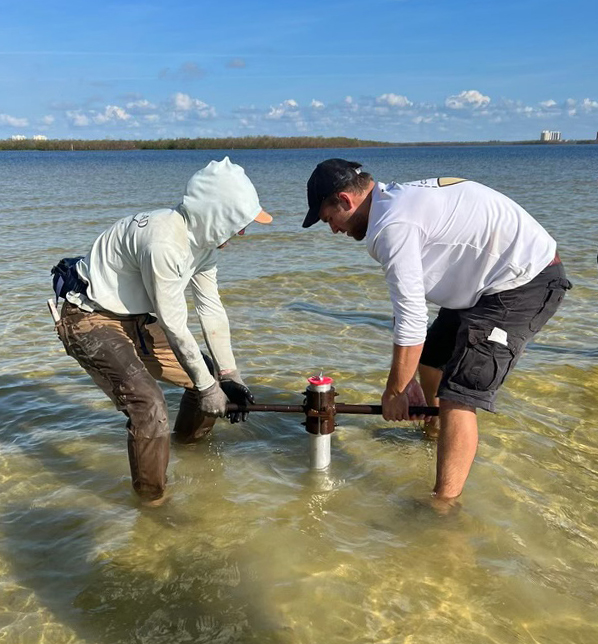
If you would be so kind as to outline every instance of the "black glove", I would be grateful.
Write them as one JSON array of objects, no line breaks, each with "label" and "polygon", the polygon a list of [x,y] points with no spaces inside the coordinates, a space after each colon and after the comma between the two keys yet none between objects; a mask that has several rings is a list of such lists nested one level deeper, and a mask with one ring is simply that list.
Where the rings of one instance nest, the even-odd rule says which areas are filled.
[{"label": "black glove", "polygon": [[[220,380],[220,385],[223,391],[226,395],[231,403],[242,405],[254,404],[255,400],[252,394],[241,378],[238,371],[234,370],[221,375]],[[227,417],[233,424],[241,421],[245,422],[248,416],[248,412],[228,412]]]},{"label": "black glove", "polygon": [[198,404],[199,410],[208,416],[215,417],[225,417],[226,413],[227,397],[217,381],[208,388],[204,390],[198,391],[199,400]]}]

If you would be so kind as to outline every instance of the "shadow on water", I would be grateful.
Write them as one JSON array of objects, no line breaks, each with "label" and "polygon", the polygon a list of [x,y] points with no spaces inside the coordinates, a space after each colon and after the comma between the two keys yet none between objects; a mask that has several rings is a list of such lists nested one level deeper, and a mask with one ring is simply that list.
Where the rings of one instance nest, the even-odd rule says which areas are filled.
[{"label": "shadow on water", "polygon": [[[265,572],[265,580],[255,573],[256,562],[269,563],[274,555],[260,545],[263,535],[227,548],[219,548],[202,536],[201,519],[197,520],[197,538],[189,540],[174,533],[169,506],[151,511],[136,511],[128,477],[124,417],[113,409],[84,406],[38,378],[0,377],[0,398],[12,417],[0,432],[0,442],[7,446],[17,444],[23,455],[34,464],[33,471],[49,473],[55,479],[50,495],[22,502],[9,500],[1,512],[0,553],[21,593],[32,593],[37,602],[26,601],[16,620],[36,610],[52,613],[57,626],[73,631],[75,641],[102,644],[205,642],[228,644],[258,642],[277,644],[293,643],[295,633],[269,600],[269,580],[272,586],[289,583],[282,551],[280,571]],[[325,480],[322,488],[311,472],[299,477],[305,488],[296,503],[302,529],[320,541],[320,524],[306,510],[315,498],[321,501],[334,491]],[[372,517],[367,524],[391,535],[398,513],[404,520],[435,524],[434,514],[412,498],[396,505],[390,518]],[[373,430],[373,438],[405,444],[421,441],[416,431],[397,427]],[[63,450],[71,442],[94,443],[94,452],[107,454],[88,462],[89,450]],[[273,438],[258,422],[248,431],[247,440]],[[68,496],[52,496],[61,486],[90,501],[68,504]],[[255,393],[267,400],[278,397],[281,391],[261,385]],[[171,410],[179,395],[177,389],[168,389],[167,396]],[[118,542],[107,541],[106,532],[119,532]],[[111,463],[115,453],[119,454],[118,474]],[[288,522],[286,505],[278,521]],[[274,442],[281,444],[289,438],[280,434]],[[376,471],[364,475],[378,479]],[[382,476],[382,487],[390,485]],[[267,544],[277,541],[271,534]],[[41,613],[39,630],[44,629]],[[346,453],[343,459],[354,460]]]},{"label": "shadow on water", "polygon": [[[4,377],[0,378],[0,400],[10,402],[12,420],[0,430],[0,439],[10,459],[10,445],[33,464],[32,472],[50,474],[55,480],[48,494],[24,503],[8,500],[0,514],[1,531],[0,542],[1,559],[7,562],[18,587],[32,592],[40,604],[54,615],[58,624],[75,631],[76,641],[99,644],[152,642],[173,644],[191,641],[200,643],[269,642],[276,644],[290,643],[289,630],[273,615],[251,577],[240,570],[237,581],[226,578],[236,551],[220,550],[201,537],[187,546],[173,535],[172,515],[176,508],[137,509],[128,474],[124,418],[113,409],[83,409],[39,380]],[[67,453],[62,449],[70,441],[93,442],[97,450],[106,449],[106,459],[95,459],[91,468],[77,452]],[[105,542],[105,531],[118,531],[123,547]],[[111,455],[120,450],[122,458],[121,476],[115,473]],[[85,434],[86,427],[102,424],[115,430]],[[27,599],[15,622],[33,610]],[[146,562],[161,564],[148,572]],[[178,398],[177,391],[169,391],[166,398]],[[92,498],[101,501],[96,508]],[[26,410],[35,410],[33,417]]]},{"label": "shadow on water", "polygon": [[[125,420],[116,410],[82,406],[80,400],[63,395],[39,379],[2,376],[0,380],[0,401],[9,420],[0,430],[0,443],[18,448],[27,459],[36,463],[35,472],[47,472],[57,479],[62,486],[83,490],[107,502],[131,502],[130,484],[122,478],[127,464]],[[93,467],[77,456],[76,444],[83,445],[93,444]],[[114,461],[107,452],[121,449],[124,469],[116,472]],[[67,375],[57,372],[53,378],[58,379]],[[104,467],[102,454],[106,454],[106,463],[110,467]]]},{"label": "shadow on water", "polygon": [[[349,325],[366,325],[391,330],[393,325],[391,316],[384,314],[379,314],[371,312],[355,311],[345,311],[333,310],[313,304],[299,301],[290,303],[287,307],[289,310],[305,312],[314,314],[344,322]],[[561,347],[532,342],[527,345],[526,350],[550,353],[564,355],[572,355],[591,358],[598,357],[598,348],[579,349],[566,347]]]},{"label": "shadow on water", "polygon": [[[5,423],[0,429],[0,445],[5,445],[5,453],[16,449],[33,464],[32,471],[51,474],[63,487],[80,490],[106,502],[138,508],[138,500],[132,490],[127,457],[126,419],[122,413],[110,407],[96,408],[81,404],[80,397],[72,398],[59,392],[60,386],[53,388],[40,379],[0,375],[0,404],[5,411]],[[293,422],[287,424],[289,430],[271,429],[264,423],[249,423],[243,426],[243,441],[266,441],[282,445],[299,432],[293,421],[301,422],[301,415],[292,414]],[[195,444],[185,445],[171,442],[171,456],[207,451],[213,437],[209,436]],[[251,388],[258,400],[289,403],[287,399],[280,401],[280,390],[262,385]],[[172,428],[182,390],[166,385],[165,392]],[[304,396],[297,394],[290,404],[301,404]],[[55,373],[55,380],[64,375],[68,387],[67,374]],[[88,384],[90,391],[97,391],[90,378]],[[227,421],[221,420],[222,426],[227,427]]]},{"label": "shadow on water", "polygon": [[313,304],[299,301],[290,303],[287,307],[289,310],[307,312],[341,321],[353,325],[369,325],[377,328],[392,329],[392,317],[385,314],[379,314],[371,312],[353,311],[342,311],[332,310]]},{"label": "shadow on water", "polygon": [[201,643],[269,642],[279,644],[291,642],[284,632],[276,633],[267,625],[254,623],[251,605],[235,596],[234,585],[219,574],[226,566],[225,556],[205,542],[201,552],[163,552],[159,571],[153,573],[142,567],[136,559],[135,549],[146,550],[152,546],[146,540],[147,530],[136,529],[131,557],[102,561],[96,553],[98,515],[86,510],[76,510],[66,513],[46,508],[6,507],[3,524],[2,552],[20,586],[32,590],[38,601],[51,612],[59,623],[75,632],[76,641],[98,644],[137,644],[141,642],[154,644]]}]

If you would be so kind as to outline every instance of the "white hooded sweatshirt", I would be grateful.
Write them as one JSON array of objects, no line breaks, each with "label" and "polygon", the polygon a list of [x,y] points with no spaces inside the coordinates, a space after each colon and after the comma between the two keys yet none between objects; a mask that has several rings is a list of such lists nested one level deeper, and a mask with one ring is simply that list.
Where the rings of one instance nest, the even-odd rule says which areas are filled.
[{"label": "white hooded sweatshirt", "polygon": [[197,343],[187,325],[187,305],[184,288],[190,283],[206,343],[219,371],[237,369],[230,343],[229,321],[218,294],[216,275],[216,249],[252,222],[261,210],[257,192],[242,168],[225,157],[221,162],[213,161],[192,176],[188,183],[182,204],[173,209],[161,209],[142,213],[119,220],[97,238],[89,254],[77,264],[78,273],[88,285],[87,296],[72,292],[66,296],[69,301],[86,310],[103,310],[121,315],[150,313],[156,316],[177,358],[198,389],[203,390],[215,383],[206,366]]}]

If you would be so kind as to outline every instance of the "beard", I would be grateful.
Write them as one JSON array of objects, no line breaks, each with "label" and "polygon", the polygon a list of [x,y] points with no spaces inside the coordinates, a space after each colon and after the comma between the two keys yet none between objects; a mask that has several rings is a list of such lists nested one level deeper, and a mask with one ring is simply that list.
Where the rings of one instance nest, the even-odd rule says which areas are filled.
[{"label": "beard", "polygon": [[347,234],[357,241],[361,241],[365,238],[367,231],[367,227],[368,223],[367,219],[364,221],[357,221],[351,229]]}]

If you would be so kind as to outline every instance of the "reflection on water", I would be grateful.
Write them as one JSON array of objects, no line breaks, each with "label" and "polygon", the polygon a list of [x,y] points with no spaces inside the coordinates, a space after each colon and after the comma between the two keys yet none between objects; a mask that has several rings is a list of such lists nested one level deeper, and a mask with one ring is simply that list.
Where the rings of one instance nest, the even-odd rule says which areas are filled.
[{"label": "reflection on water", "polygon": [[[528,349],[498,400],[499,415],[480,413],[480,449],[458,512],[439,517],[426,503],[435,472],[435,448],[412,422],[396,427],[375,417],[342,417],[333,439],[332,467],[325,473],[308,472],[307,437],[298,415],[253,414],[244,426],[218,424],[212,436],[197,446],[173,446],[169,477],[170,503],[155,511],[140,510],[130,489],[124,422],[56,341],[44,302],[49,295],[48,268],[61,256],[84,252],[96,235],[119,215],[175,202],[189,175],[217,152],[2,154],[0,194],[7,213],[1,220],[0,251],[4,290],[0,353],[0,397],[4,420],[0,433],[0,641],[14,643],[158,643],[199,642],[479,644],[522,642],[593,644],[597,641],[598,495],[598,442],[594,413],[598,392],[595,246],[587,231],[594,225],[598,149],[586,148],[475,148],[353,151],[380,178],[410,180],[439,174],[474,177],[504,191],[526,205],[559,240],[560,252],[574,287],[554,320]],[[221,257],[220,279],[241,367],[259,402],[301,402],[306,377],[321,369],[335,378],[340,401],[377,403],[390,360],[392,312],[381,273],[363,247],[319,228],[299,230],[304,208],[304,180],[317,162],[342,151],[235,152],[258,186],[266,209],[276,214],[275,224],[234,241]],[[180,392],[168,387],[165,394],[174,417]],[[24,188],[34,182],[40,187],[35,202]],[[280,188],[280,167],[289,180]]]}]

